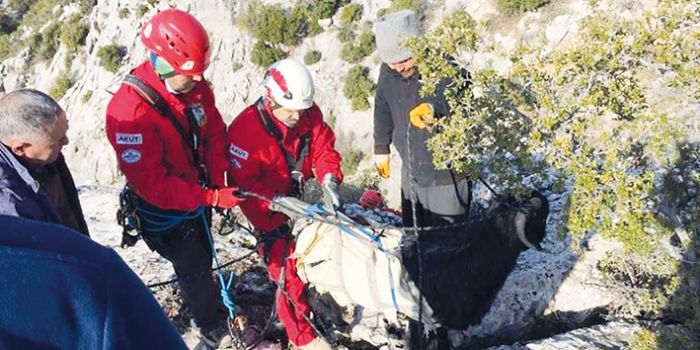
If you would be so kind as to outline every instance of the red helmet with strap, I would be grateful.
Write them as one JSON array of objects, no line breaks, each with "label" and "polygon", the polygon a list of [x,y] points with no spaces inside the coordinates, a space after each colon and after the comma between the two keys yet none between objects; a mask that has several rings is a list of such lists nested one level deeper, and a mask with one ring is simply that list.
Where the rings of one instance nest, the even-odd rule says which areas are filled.
[{"label": "red helmet with strap", "polygon": [[208,34],[199,21],[191,15],[181,10],[175,9],[168,9],[158,13],[145,24],[141,31],[141,40],[145,46],[170,64],[178,74],[189,75],[201,75],[209,65],[210,49]]}]

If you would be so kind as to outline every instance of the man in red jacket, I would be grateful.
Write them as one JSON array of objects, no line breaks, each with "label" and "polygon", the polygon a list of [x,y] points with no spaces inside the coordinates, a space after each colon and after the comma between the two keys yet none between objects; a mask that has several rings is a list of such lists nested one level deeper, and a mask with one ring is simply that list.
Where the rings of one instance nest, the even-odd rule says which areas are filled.
[{"label": "man in red jacket", "polygon": [[140,233],[147,245],[165,258],[172,262],[189,309],[207,344],[213,347],[222,328],[219,299],[215,284],[209,271],[212,265],[212,250],[207,231],[210,207],[231,208],[241,201],[235,194],[236,188],[225,186],[225,173],[228,167],[225,140],[225,125],[216,107],[213,93],[202,75],[209,64],[210,47],[207,32],[193,16],[176,9],[169,9],[156,14],[141,30],[141,41],[150,51],[148,60],[131,71],[108,105],[106,119],[106,132],[136,203],[136,213],[140,223]]},{"label": "man in red jacket", "polygon": [[[323,120],[323,116],[317,105],[313,103],[314,89],[312,78],[308,70],[300,63],[291,59],[285,59],[273,64],[266,73],[263,83],[264,95],[254,104],[245,109],[228,128],[228,142],[231,165],[229,175],[243,189],[270,198],[285,196],[298,196],[302,193],[305,180],[316,177],[322,185],[325,205],[330,210],[336,210],[340,205],[337,189],[343,177],[340,168],[341,157],[334,148],[335,136],[332,130]],[[290,342],[298,349],[313,350],[331,349],[330,345],[316,333],[308,322],[309,307],[304,296],[304,284],[296,273],[295,259],[288,258],[294,247],[287,216],[277,211],[283,210],[278,204],[256,198],[248,198],[241,206],[242,211],[267,242],[262,250],[271,279],[277,282],[283,280],[283,289],[277,299],[278,316],[284,324]]]}]

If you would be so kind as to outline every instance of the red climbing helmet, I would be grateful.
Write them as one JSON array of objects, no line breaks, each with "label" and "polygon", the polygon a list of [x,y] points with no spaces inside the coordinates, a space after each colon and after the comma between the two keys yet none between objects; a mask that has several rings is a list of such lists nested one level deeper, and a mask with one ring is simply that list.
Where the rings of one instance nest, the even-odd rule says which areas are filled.
[{"label": "red climbing helmet", "polygon": [[141,31],[141,39],[144,45],[171,65],[178,74],[187,75],[201,75],[209,65],[210,47],[207,32],[198,20],[191,15],[181,10],[175,9],[168,9],[158,13],[145,24]]}]

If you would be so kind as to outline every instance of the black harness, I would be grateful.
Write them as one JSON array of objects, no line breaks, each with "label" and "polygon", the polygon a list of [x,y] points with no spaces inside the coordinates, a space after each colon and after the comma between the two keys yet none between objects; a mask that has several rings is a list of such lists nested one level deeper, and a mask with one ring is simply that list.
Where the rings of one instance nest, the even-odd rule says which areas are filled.
[{"label": "black harness", "polygon": [[188,122],[190,133],[187,133],[184,128],[177,119],[165,100],[161,95],[145,82],[132,74],[128,74],[125,78],[123,83],[133,88],[142,98],[146,102],[152,107],[161,115],[168,119],[178,132],[191,151],[194,162],[198,169],[199,177],[199,181],[202,186],[206,186],[208,182],[208,178],[206,169],[203,164],[199,152],[200,126],[195,116],[192,108],[187,108],[185,112]]},{"label": "black harness", "polygon": [[304,179],[302,169],[305,160],[309,153],[311,136],[309,131],[300,138],[299,150],[296,157],[289,152],[284,146],[282,133],[274,124],[266,110],[264,104],[262,97],[255,102],[255,105],[258,110],[261,122],[266,132],[276,140],[281,151],[285,158],[290,177],[295,182],[295,187],[292,194],[299,197],[304,193]]},{"label": "black harness", "polygon": [[[128,74],[124,79],[123,83],[133,88],[145,102],[146,102],[162,116],[168,119],[180,135],[183,141],[191,151],[194,162],[198,170],[198,180],[204,188],[208,183],[208,178],[206,169],[199,154],[200,141],[199,143],[200,126],[192,108],[187,108],[185,112],[188,120],[190,133],[187,133],[184,128],[177,119],[165,100],[161,95],[145,82],[132,74]],[[121,247],[133,246],[137,242],[142,230],[140,219],[136,212],[136,208],[140,199],[127,183],[119,195],[119,208],[117,212],[117,221],[119,225],[123,227]],[[131,231],[136,231],[135,235],[130,234]]]}]

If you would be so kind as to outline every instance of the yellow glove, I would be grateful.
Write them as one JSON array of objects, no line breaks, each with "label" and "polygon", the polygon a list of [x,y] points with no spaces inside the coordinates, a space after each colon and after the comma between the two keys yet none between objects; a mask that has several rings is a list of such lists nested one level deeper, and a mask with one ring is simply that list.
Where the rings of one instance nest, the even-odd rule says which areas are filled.
[{"label": "yellow glove", "polygon": [[419,129],[425,129],[427,124],[431,123],[434,119],[434,111],[433,106],[429,103],[423,102],[416,106],[409,112],[410,122],[413,126]]},{"label": "yellow glove", "polygon": [[375,165],[378,175],[384,179],[389,179],[390,175],[389,154],[375,154],[374,157]]}]

